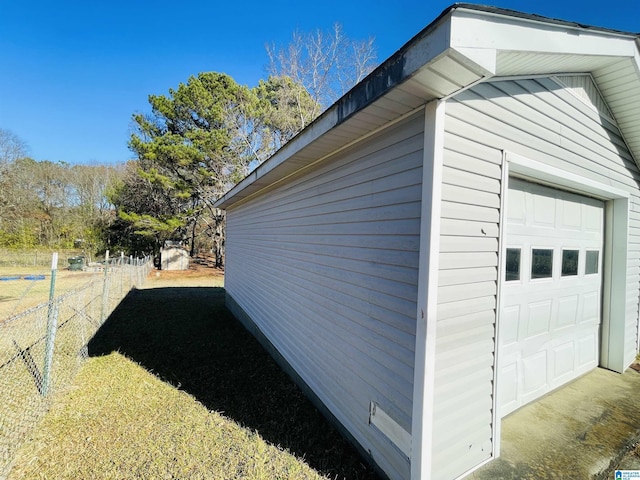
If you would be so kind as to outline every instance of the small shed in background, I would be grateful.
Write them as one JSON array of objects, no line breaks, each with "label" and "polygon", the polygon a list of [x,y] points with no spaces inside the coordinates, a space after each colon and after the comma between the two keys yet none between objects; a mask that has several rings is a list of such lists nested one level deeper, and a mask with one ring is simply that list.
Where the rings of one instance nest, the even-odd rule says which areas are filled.
[{"label": "small shed in background", "polygon": [[166,241],[161,251],[161,257],[160,270],[187,270],[189,267],[189,254],[187,250],[181,242],[173,241]]}]

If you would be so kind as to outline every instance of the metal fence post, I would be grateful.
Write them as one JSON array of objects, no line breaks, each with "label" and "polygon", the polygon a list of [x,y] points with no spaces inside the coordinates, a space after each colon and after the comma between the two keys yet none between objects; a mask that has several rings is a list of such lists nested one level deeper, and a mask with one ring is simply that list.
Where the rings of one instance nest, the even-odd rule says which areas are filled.
[{"label": "metal fence post", "polygon": [[120,262],[120,273],[119,277],[120,281],[120,298],[123,298],[124,294],[124,275],[125,269],[124,258],[124,252],[121,251]]},{"label": "metal fence post", "polygon": [[104,277],[102,297],[102,304],[100,318],[101,325],[105,320],[105,312],[107,309],[108,296],[109,292],[108,283],[108,277],[109,255],[109,250],[107,250],[105,254],[105,260]]},{"label": "metal fence post", "polygon": [[129,273],[129,289],[131,289],[134,285],[135,264],[133,262],[133,258],[130,254],[129,257],[128,263]]},{"label": "metal fence post", "polygon": [[51,272],[51,276],[48,308],[46,341],[45,360],[43,371],[42,395],[45,396],[48,394],[51,381],[51,374],[54,351],[55,343],[55,338],[57,327],[57,306],[54,301],[55,295],[55,286],[58,258],[58,252],[52,254]]}]

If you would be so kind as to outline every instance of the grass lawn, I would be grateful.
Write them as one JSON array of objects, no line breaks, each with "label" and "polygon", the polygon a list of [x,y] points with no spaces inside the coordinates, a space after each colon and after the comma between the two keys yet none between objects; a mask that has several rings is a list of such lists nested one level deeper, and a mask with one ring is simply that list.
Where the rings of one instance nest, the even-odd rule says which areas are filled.
[{"label": "grass lawn", "polygon": [[[48,301],[51,281],[51,271],[44,267],[0,267],[0,277],[25,276],[37,276],[44,275],[45,279],[31,280],[21,280],[0,281],[0,321],[35,306]],[[61,269],[56,273],[56,282],[55,295],[58,296],[80,287],[95,279],[98,274],[73,271]]]},{"label": "grass lawn", "polygon": [[321,478],[371,480],[377,478],[352,447],[326,421],[253,338],[224,307],[224,289],[214,286],[176,287],[153,272],[147,289],[133,292],[116,310],[89,344],[90,358],[82,368],[73,386],[57,399],[44,421],[20,451],[9,479],[139,478],[284,479]]},{"label": "grass lawn", "polygon": [[32,441],[24,447],[10,478],[93,479],[157,478],[162,479],[227,479],[238,478],[271,479],[275,478],[308,479],[321,478],[319,474],[302,461],[265,441],[261,436],[217,412],[209,410],[192,396],[165,383],[140,366],[117,352],[106,356],[90,359],[79,375],[76,388],[70,391],[55,405]]}]

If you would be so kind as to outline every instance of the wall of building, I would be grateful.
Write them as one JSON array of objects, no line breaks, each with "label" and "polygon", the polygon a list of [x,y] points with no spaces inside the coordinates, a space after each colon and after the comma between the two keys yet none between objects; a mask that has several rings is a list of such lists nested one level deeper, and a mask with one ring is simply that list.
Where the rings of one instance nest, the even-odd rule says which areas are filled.
[{"label": "wall of building", "polygon": [[549,78],[496,81],[480,84],[448,100],[446,107],[445,142],[438,303],[434,429],[434,478],[454,478],[491,456],[493,428],[493,378],[497,311],[500,202],[503,150],[627,191],[631,193],[629,252],[627,270],[627,292],[625,345],[620,345],[629,363],[637,350],[639,268],[640,264],[640,202],[638,196],[639,172],[614,122],[602,114],[603,102],[590,102],[587,96],[578,97],[573,90],[580,81],[571,82],[572,89]]},{"label": "wall of building", "polygon": [[266,194],[257,196],[228,210],[225,286],[234,306],[250,319],[333,415],[391,478],[409,478],[408,452],[404,452],[368,420],[372,401],[403,430],[410,433],[411,429],[421,194],[424,118],[419,112],[296,177],[290,178]]}]

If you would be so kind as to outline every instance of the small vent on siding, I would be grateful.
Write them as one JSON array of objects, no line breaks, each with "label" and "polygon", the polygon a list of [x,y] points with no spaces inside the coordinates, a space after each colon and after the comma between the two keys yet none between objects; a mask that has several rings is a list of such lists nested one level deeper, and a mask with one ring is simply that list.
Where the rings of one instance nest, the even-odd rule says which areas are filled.
[{"label": "small vent on siding", "polygon": [[390,439],[397,448],[401,451],[409,458],[411,453],[411,435],[396,422],[385,412],[381,409],[379,405],[372,401],[370,404],[370,412],[369,423],[374,426]]},{"label": "small vent on siding", "polygon": [[614,119],[606,103],[600,94],[590,75],[561,75],[555,77],[556,81],[566,88],[573,94],[596,111],[609,119]]}]

